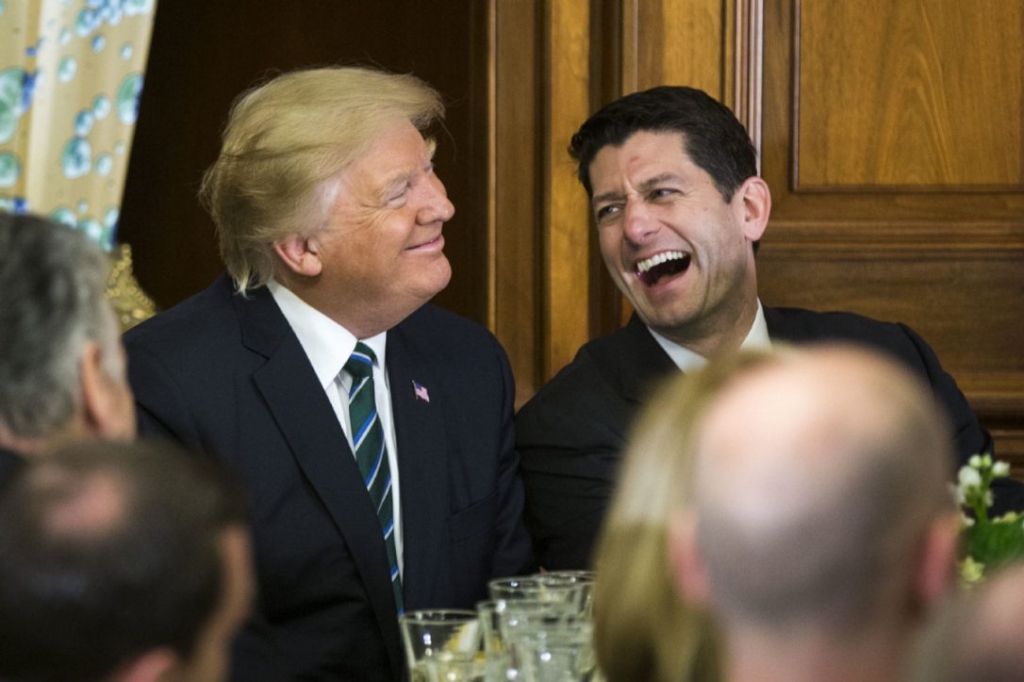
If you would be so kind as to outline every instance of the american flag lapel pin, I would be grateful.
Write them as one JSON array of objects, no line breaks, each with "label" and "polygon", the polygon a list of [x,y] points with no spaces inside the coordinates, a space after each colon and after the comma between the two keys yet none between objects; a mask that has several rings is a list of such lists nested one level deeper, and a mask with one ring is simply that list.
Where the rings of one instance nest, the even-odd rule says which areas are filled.
[{"label": "american flag lapel pin", "polygon": [[430,402],[429,394],[427,388],[422,385],[417,381],[413,380],[412,385],[415,397],[417,400],[421,400],[428,403]]}]

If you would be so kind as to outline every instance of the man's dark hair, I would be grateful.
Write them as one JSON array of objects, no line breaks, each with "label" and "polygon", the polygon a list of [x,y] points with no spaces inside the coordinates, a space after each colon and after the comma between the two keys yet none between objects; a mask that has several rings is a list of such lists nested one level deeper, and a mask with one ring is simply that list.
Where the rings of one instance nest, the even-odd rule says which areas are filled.
[{"label": "man's dark hair", "polygon": [[223,592],[223,552],[219,544],[224,530],[247,523],[247,507],[239,483],[215,461],[184,453],[169,445],[153,443],[118,444],[97,442],[72,446],[25,466],[0,489],[0,680],[21,682],[100,681],[154,648],[169,647],[185,659],[191,656],[200,633],[220,604]]},{"label": "man's dark hair", "polygon": [[660,86],[623,97],[604,106],[591,116],[571,139],[569,153],[578,164],[578,177],[591,199],[593,192],[590,176],[590,166],[598,152],[607,145],[622,146],[635,132],[677,132],[683,135],[683,149],[696,165],[708,173],[726,202],[731,201],[734,192],[747,178],[757,175],[756,154],[748,133],[729,108],[698,89],[682,86]]}]

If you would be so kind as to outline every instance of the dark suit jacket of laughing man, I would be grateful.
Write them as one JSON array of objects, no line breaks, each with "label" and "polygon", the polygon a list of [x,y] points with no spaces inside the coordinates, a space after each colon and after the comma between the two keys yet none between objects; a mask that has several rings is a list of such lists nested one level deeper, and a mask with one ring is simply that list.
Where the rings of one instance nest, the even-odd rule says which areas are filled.
[{"label": "dark suit jacket of laughing man", "polygon": [[[132,330],[125,338],[142,433],[161,434],[228,462],[243,476],[250,493],[259,590],[256,617],[236,645],[233,679],[399,680],[406,676],[388,561],[397,552],[403,609],[469,607],[486,596],[487,579],[530,571],[534,560],[522,522],[523,494],[513,440],[513,380],[505,353],[489,331],[425,302],[447,284],[451,271],[443,252],[442,225],[454,211],[431,164],[432,145],[420,132],[443,111],[437,93],[416,78],[357,68],[329,68],[284,74],[238,100],[225,133],[221,156],[204,179],[204,194],[216,222],[228,272],[204,292]],[[390,551],[349,441],[345,365],[358,340],[374,350],[376,395],[393,484],[398,542]]]}]

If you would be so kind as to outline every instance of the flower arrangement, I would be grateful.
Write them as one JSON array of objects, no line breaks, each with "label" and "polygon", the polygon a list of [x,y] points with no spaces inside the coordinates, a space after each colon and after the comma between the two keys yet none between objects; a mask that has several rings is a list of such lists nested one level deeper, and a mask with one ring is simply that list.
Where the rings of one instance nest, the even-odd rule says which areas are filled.
[{"label": "flower arrangement", "polygon": [[968,586],[978,583],[983,579],[987,571],[1024,556],[1024,515],[1017,512],[1010,512],[996,518],[990,518],[989,509],[993,503],[992,480],[1009,476],[1009,463],[995,460],[989,454],[973,455],[959,471],[956,490],[957,500],[963,510],[971,513],[963,515],[964,556],[959,567],[961,579]]}]

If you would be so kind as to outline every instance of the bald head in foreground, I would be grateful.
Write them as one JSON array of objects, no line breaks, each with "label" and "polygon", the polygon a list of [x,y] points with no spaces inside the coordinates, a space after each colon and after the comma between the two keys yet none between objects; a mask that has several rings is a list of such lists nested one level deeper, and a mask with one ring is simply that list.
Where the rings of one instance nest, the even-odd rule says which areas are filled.
[{"label": "bald head in foreground", "polygon": [[696,497],[693,517],[678,521],[671,540],[676,577],[684,597],[707,605],[715,614],[726,644],[725,673],[728,680],[898,680],[909,643],[927,607],[952,586],[958,519],[947,485],[951,475],[950,429],[933,397],[917,378],[889,360],[863,350],[835,346],[786,353],[728,383],[707,412],[697,432]]}]

